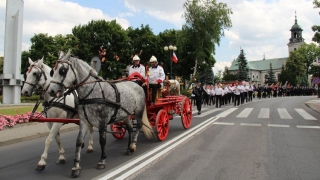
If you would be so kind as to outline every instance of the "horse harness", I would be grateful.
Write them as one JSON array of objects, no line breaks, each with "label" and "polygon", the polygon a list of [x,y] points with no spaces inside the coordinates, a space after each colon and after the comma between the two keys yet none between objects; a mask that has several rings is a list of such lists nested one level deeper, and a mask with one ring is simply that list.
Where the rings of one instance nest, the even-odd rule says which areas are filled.
[{"label": "horse harness", "polygon": [[[68,91],[63,94],[65,95],[72,92],[77,89],[77,88],[86,84],[94,83],[94,84],[91,90],[81,99],[80,100],[78,96],[78,104],[82,105],[82,107],[84,114],[85,118],[90,125],[93,126],[89,120],[85,109],[85,105],[90,104],[102,104],[114,106],[115,108],[114,112],[108,124],[112,124],[116,119],[116,116],[120,108],[124,111],[129,115],[133,114],[128,111],[128,110],[121,106],[120,101],[120,94],[117,87],[116,87],[115,83],[108,82],[93,74],[92,73],[92,68],[90,71],[88,75],[83,81],[78,84],[77,85],[77,80],[75,71],[70,62],[71,61],[65,60],[58,60],[56,64],[55,69],[57,69],[57,64],[60,63],[67,63],[68,67],[67,68],[63,66],[59,69],[59,73],[62,77],[63,75],[63,80],[60,82],[52,81],[50,82],[55,83],[60,86],[64,86],[63,83],[70,66],[75,76],[76,81],[72,83],[75,85],[68,87],[64,87],[70,90],[68,90]],[[115,92],[116,100],[115,102],[109,100],[105,98],[104,92],[102,88],[100,83],[101,83],[104,82],[110,84],[112,88],[113,88]],[[97,83],[98,83],[101,90],[102,96],[102,98],[98,98],[86,99],[93,91]],[[97,80],[89,82],[86,82],[90,77],[93,77]],[[121,81],[116,81],[119,82]]]}]

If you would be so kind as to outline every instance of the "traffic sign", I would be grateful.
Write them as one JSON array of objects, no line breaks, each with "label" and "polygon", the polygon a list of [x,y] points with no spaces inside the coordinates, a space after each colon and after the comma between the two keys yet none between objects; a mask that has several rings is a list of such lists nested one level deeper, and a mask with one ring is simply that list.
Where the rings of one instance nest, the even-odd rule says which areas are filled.
[{"label": "traffic sign", "polygon": [[320,84],[320,78],[318,77],[314,77],[312,81],[314,84]]}]

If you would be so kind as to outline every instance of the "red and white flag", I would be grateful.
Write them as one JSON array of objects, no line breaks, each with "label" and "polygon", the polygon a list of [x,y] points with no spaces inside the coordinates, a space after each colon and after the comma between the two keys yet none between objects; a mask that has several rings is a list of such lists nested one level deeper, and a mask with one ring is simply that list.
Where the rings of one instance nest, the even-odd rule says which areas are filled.
[{"label": "red and white flag", "polygon": [[173,51],[172,57],[172,61],[175,63],[179,62],[178,61],[178,59],[175,53]]}]

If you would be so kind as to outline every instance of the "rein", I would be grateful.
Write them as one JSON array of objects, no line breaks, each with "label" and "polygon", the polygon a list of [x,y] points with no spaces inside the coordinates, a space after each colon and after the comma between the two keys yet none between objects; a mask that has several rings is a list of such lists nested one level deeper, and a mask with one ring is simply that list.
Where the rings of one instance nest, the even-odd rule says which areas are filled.
[{"label": "rein", "polygon": [[[87,113],[85,109],[85,105],[90,104],[102,104],[109,105],[115,107],[114,113],[111,117],[110,121],[107,123],[109,124],[113,123],[116,119],[116,116],[120,108],[124,111],[129,115],[133,114],[120,105],[120,94],[115,84],[104,80],[99,77],[95,75],[93,75],[92,70],[91,68],[87,76],[81,82],[77,84],[77,76],[73,67],[70,61],[68,60],[57,60],[56,64],[54,69],[57,70],[58,64],[61,63],[67,63],[68,67],[66,69],[63,65],[59,70],[59,74],[64,77],[63,78],[61,82],[54,81],[52,80],[51,82],[56,84],[69,90],[64,93],[64,96],[74,91],[80,87],[89,84],[94,83],[94,84],[91,90],[81,99],[80,100],[78,95],[78,104],[82,105],[82,107],[85,118],[90,125],[93,126],[89,120]],[[116,98],[116,102],[111,101],[105,98],[104,91],[101,86],[101,82],[109,83],[114,90],[115,92]],[[73,72],[76,80],[75,79],[74,85],[69,86],[67,87],[63,85],[63,83],[66,77],[67,73],[69,69],[69,66]],[[103,98],[98,98],[86,99],[93,91],[97,83],[98,83],[101,91],[102,97]],[[93,77],[97,80],[87,82],[90,77]]]}]

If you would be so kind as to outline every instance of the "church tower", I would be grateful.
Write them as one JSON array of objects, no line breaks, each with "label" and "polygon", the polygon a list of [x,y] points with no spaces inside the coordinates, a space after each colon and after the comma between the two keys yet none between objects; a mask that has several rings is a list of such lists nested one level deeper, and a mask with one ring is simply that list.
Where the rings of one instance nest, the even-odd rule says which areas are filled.
[{"label": "church tower", "polygon": [[303,29],[301,27],[297,22],[297,17],[295,13],[295,23],[290,30],[291,32],[291,39],[290,37],[288,45],[289,55],[290,53],[290,52],[298,49],[304,42],[304,38],[302,37],[302,33]]}]

